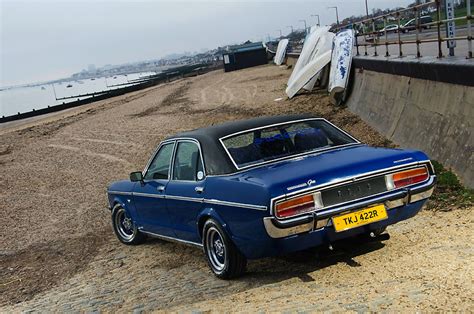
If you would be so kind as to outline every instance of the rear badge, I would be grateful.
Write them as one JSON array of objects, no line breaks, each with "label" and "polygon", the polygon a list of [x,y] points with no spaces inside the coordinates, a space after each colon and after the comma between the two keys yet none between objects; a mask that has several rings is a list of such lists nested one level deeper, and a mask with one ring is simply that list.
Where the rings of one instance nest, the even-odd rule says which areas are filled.
[{"label": "rear badge", "polygon": [[292,186],[288,187],[287,188],[288,191],[294,190],[299,188],[308,187],[316,183],[316,180],[311,179],[307,181],[307,182]]}]

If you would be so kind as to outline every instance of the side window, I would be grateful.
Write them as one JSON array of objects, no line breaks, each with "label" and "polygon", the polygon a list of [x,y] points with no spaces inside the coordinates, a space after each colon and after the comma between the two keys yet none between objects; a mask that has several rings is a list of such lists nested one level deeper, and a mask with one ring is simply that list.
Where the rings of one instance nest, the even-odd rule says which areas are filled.
[{"label": "side window", "polygon": [[144,178],[145,180],[164,179],[168,179],[169,170],[173,151],[174,143],[170,143],[162,146],[157,154],[156,154],[147,171]]},{"label": "side window", "polygon": [[203,178],[198,178],[198,172],[203,171],[202,166],[202,162],[200,157],[199,148],[197,144],[192,142],[183,141],[178,143],[174,165],[173,170],[173,180],[180,180],[195,181]]}]

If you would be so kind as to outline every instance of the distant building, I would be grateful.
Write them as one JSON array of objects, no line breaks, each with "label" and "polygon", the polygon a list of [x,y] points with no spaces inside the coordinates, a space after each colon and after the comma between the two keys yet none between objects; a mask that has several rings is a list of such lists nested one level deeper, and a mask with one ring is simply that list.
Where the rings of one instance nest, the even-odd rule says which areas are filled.
[{"label": "distant building", "polygon": [[253,43],[248,42],[242,45],[229,46],[226,52],[223,53],[224,70],[227,72],[260,65],[268,63],[267,53],[266,49],[261,42]]}]

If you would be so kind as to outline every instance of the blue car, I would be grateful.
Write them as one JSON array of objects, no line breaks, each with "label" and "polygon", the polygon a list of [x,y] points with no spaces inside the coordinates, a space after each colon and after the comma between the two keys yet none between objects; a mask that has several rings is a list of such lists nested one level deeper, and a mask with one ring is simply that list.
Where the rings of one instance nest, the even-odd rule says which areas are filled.
[{"label": "blue car", "polygon": [[149,236],[194,245],[203,249],[211,270],[218,278],[235,278],[244,272],[247,260],[280,255],[311,248],[358,235],[379,235],[388,226],[416,215],[433,192],[436,179],[433,167],[427,156],[421,151],[369,147],[326,120],[305,115],[290,115],[259,118],[222,124],[178,134],[161,142],[143,171],[130,173],[130,179],[113,183],[108,187],[108,200],[115,234],[122,243],[133,245],[141,243]]}]

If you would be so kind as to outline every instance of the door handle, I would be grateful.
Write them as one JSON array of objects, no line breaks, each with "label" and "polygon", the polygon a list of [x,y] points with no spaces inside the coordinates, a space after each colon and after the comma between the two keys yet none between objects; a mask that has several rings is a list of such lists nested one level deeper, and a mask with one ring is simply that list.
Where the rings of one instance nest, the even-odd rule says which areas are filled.
[{"label": "door handle", "polygon": [[204,187],[200,186],[196,186],[198,187],[195,187],[195,191],[200,194],[201,193],[204,191]]},{"label": "door handle", "polygon": [[165,186],[163,185],[161,185],[157,187],[157,191],[162,192],[165,190]]}]

